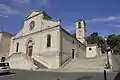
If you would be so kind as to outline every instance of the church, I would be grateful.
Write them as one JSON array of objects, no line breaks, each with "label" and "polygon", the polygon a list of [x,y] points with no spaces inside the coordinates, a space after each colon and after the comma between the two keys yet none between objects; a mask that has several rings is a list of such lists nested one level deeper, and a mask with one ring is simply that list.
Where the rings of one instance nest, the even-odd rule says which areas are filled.
[{"label": "church", "polygon": [[[28,70],[45,68],[48,69],[58,69],[64,66],[72,60],[76,58],[78,58],[83,59],[87,57],[85,56],[92,57],[90,56],[94,57],[98,54],[95,52],[90,52],[92,53],[90,54],[86,53],[86,51],[87,43],[85,39],[86,35],[86,24],[84,20],[79,20],[75,22],[76,26],[76,38],[75,38],[61,26],[61,20],[52,20],[52,19],[46,12],[39,10],[33,10],[26,16],[24,20],[24,24],[22,28],[19,32],[14,35],[10,35],[9,44],[11,46],[6,47],[2,47],[4,48],[8,48],[8,56],[5,56],[7,61],[10,63],[10,67],[14,69],[26,69]],[[90,49],[90,45],[89,47],[88,51]],[[0,53],[2,53],[1,50]],[[101,51],[97,52],[100,53],[100,52]],[[3,42],[5,42],[4,40]],[[5,45],[7,46],[7,44]],[[96,44],[95,46],[97,46]],[[95,55],[92,55],[93,54]]]}]

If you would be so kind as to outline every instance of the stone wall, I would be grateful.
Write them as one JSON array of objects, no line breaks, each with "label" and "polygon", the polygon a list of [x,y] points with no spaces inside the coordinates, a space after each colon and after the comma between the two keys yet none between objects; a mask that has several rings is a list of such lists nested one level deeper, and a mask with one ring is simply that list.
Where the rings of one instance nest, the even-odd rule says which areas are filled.
[{"label": "stone wall", "polygon": [[12,69],[20,69],[31,70],[32,69],[34,64],[33,65],[33,61],[32,58],[31,58],[23,53],[15,53],[13,54],[6,59],[7,62],[9,62],[11,70]]},{"label": "stone wall", "polygon": [[74,48],[74,58],[78,57],[81,58],[85,58],[86,49],[85,45],[84,45],[80,42],[74,38],[67,32],[63,29],[61,30],[61,34],[62,38],[61,36],[61,41],[62,45],[61,43],[62,48],[62,52],[61,59],[63,65],[65,62],[73,57],[72,51]]},{"label": "stone wall", "polygon": [[120,71],[120,55],[113,55],[111,56],[112,64],[112,70],[115,71]]},{"label": "stone wall", "polygon": [[[4,32],[1,32],[0,35],[0,57],[7,57],[9,56],[10,49],[11,43],[11,39],[12,35],[8,33]],[[1,61],[1,58],[0,59]]]}]

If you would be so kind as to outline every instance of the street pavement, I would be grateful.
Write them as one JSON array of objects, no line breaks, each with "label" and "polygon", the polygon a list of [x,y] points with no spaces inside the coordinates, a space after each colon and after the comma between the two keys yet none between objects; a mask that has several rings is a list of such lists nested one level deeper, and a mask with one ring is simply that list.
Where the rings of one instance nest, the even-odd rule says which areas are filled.
[{"label": "street pavement", "polygon": [[[0,74],[0,80],[104,80],[104,73],[102,72],[61,72],[57,71],[59,72],[47,71],[34,71],[20,70],[11,70],[11,73],[9,74]],[[113,80],[117,73],[118,72],[107,72],[107,80]]]}]

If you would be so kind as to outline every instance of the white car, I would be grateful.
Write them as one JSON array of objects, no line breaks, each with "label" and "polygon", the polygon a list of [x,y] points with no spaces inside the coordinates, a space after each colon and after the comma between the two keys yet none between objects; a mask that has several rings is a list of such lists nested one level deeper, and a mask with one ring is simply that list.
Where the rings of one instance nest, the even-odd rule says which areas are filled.
[{"label": "white car", "polygon": [[10,71],[10,67],[8,62],[0,62],[0,73],[9,73]]}]

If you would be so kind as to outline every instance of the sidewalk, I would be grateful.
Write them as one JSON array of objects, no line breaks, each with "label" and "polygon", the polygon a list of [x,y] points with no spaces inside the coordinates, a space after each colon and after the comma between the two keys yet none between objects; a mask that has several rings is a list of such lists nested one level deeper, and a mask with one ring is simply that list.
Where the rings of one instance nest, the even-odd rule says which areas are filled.
[{"label": "sidewalk", "polygon": [[[80,68],[82,69],[78,68],[80,69],[43,69],[33,70],[36,71],[41,71],[54,72],[104,72],[104,70],[101,70],[97,69],[99,70],[95,69],[84,69]],[[110,72],[111,72],[113,71],[107,70],[105,71]]]}]

